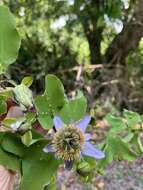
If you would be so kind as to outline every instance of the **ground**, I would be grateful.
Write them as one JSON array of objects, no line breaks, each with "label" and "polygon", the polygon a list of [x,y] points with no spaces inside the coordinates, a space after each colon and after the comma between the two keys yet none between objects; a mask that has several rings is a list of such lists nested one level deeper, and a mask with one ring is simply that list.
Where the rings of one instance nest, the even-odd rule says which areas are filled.
[{"label": "ground", "polygon": [[133,163],[121,162],[115,162],[110,166],[107,169],[104,176],[99,176],[93,179],[92,182],[88,183],[81,183],[78,178],[74,173],[65,171],[61,169],[58,176],[58,181],[60,185],[60,187],[58,187],[58,190],[143,190],[143,159],[139,159]]}]

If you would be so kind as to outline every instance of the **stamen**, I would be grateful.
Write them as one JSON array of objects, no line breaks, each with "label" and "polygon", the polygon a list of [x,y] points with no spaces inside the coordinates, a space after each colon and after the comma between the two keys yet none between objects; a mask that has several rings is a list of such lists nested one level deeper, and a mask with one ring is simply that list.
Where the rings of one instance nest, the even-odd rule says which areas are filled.
[{"label": "stamen", "polygon": [[53,146],[56,151],[56,153],[57,157],[61,158],[66,161],[72,161],[79,158],[81,154],[81,151],[84,145],[85,141],[84,135],[82,131],[77,128],[73,125],[69,125],[65,127],[60,129],[55,135],[53,141]]}]

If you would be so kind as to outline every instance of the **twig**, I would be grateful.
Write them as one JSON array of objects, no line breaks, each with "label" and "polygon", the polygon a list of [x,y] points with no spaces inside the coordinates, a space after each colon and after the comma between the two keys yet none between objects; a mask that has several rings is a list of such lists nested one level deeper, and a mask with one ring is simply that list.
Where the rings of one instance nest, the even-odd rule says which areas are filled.
[{"label": "twig", "polygon": [[[58,73],[63,74],[68,72],[79,71],[81,67],[81,66],[80,64],[80,66],[76,66],[72,68],[68,69],[60,70],[53,73],[58,74],[60,74]],[[96,65],[94,65],[82,66],[83,71],[84,70],[89,69],[94,70],[98,68],[102,68],[106,66],[110,67],[108,65],[98,64]]]}]

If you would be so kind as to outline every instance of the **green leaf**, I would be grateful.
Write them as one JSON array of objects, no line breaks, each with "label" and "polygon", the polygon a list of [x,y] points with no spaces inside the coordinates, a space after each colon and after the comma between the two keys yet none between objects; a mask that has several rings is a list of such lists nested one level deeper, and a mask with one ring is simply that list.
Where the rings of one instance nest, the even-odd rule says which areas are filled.
[{"label": "green leaf", "polygon": [[[21,170],[21,160],[16,156],[18,154],[15,154],[15,155],[10,153],[9,151],[7,152],[2,145],[3,139],[4,141],[6,136],[7,138],[7,134],[5,132],[1,132],[0,135],[0,165],[2,165],[9,169],[13,170],[14,171],[20,172]],[[10,144],[8,143],[11,147],[8,148],[12,149],[10,148],[14,146],[13,145],[11,146],[11,141]]]},{"label": "green leaf", "polygon": [[98,166],[100,170],[104,168],[108,165],[112,163],[113,159],[113,154],[112,149],[109,145],[108,143],[107,143],[104,149],[105,157],[104,159],[103,159],[98,162]]},{"label": "green leaf", "polygon": [[59,163],[60,162],[53,157],[55,156],[50,153],[47,154],[42,151],[43,147],[48,143],[45,141],[41,142],[38,142],[38,144],[35,144],[29,147],[25,153],[24,159],[22,163],[22,169],[23,173],[22,180],[20,186],[20,190],[41,190],[43,189],[45,185],[49,184],[49,183],[54,175],[56,175],[56,173]]},{"label": "green leaf", "polygon": [[137,154],[131,149],[129,144],[123,141],[120,137],[112,135],[109,135],[107,138],[107,140],[106,145],[104,150],[105,152],[105,158],[100,161],[99,162],[99,168],[103,168],[109,164],[111,164],[113,160],[122,160],[133,161],[137,158]]},{"label": "green leaf", "polygon": [[22,157],[25,149],[25,147],[21,142],[21,141],[20,137],[19,137],[15,135],[10,133],[6,133],[4,136],[3,140],[2,141],[1,146],[3,149],[5,151],[9,153],[13,154],[17,156]]},{"label": "green leaf", "polygon": [[32,76],[28,76],[23,78],[21,83],[27,86],[28,87],[30,87],[32,85],[33,81],[33,77]]},{"label": "green leaf", "polygon": [[5,114],[7,111],[7,105],[5,97],[1,96],[0,97],[0,115],[3,114]]},{"label": "green leaf", "polygon": [[38,96],[35,100],[36,107],[39,113],[47,114],[54,115],[54,113],[60,109],[64,105],[65,101],[64,87],[63,86],[61,82],[56,76],[52,75],[47,75],[45,79],[45,90],[44,95],[40,96]]},{"label": "green leaf", "polygon": [[131,150],[129,145],[123,141],[120,137],[115,136],[114,138],[114,136],[110,136],[108,140],[108,143],[112,150],[112,152],[114,156],[114,158],[116,158],[120,160],[124,160],[133,161],[137,158],[136,153]]},{"label": "green leaf", "polygon": [[16,60],[20,46],[20,38],[18,33],[16,29],[16,26],[14,18],[12,14],[6,6],[4,6],[0,5],[0,73],[1,73],[6,69],[8,65],[13,63]]},{"label": "green leaf", "polygon": [[0,144],[2,141],[4,137],[5,133],[6,132],[0,132]]},{"label": "green leaf", "polygon": [[21,168],[21,160],[16,156],[6,152],[1,148],[0,149],[0,165],[2,165],[8,169],[10,169],[17,172],[20,172]]},{"label": "green leaf", "polygon": [[38,116],[38,120],[40,123],[42,127],[42,128],[47,129],[48,129],[52,128],[53,124],[51,116],[52,115],[51,110],[49,107],[49,101],[48,103],[47,99],[45,95],[41,96],[37,96],[35,100],[36,107],[39,114]]},{"label": "green leaf", "polygon": [[48,104],[49,102],[49,107],[51,107],[52,111],[53,112],[54,112],[58,110],[64,105],[65,101],[65,97],[63,84],[61,82],[55,75],[47,75],[45,79],[45,93],[44,93],[47,98]]},{"label": "green leaf", "polygon": [[51,109],[49,107],[49,103],[47,99],[47,96],[45,95],[41,95],[43,96],[38,96],[35,98],[35,102],[36,108],[37,110],[40,115],[51,115],[52,113],[51,114]]},{"label": "green leaf", "polygon": [[43,136],[44,135],[42,135],[35,130],[36,129],[31,129],[32,135],[32,140],[31,145],[32,145],[38,142],[39,141],[41,141],[45,139]]},{"label": "green leaf", "polygon": [[35,99],[36,110],[37,109],[39,116],[38,115],[38,120],[43,128],[45,129],[49,129],[52,128],[53,124],[52,121],[52,117],[62,108],[65,103],[66,99],[65,100],[64,88],[61,82],[56,76],[52,75],[47,75],[45,79],[45,91],[43,95],[39,96],[38,95]]},{"label": "green leaf", "polygon": [[66,103],[62,109],[61,109],[59,113],[58,113],[60,117],[64,120],[65,123],[68,123],[73,120],[76,121],[77,121],[84,117],[85,113],[86,113],[87,105],[87,101],[85,97],[84,98],[83,94],[79,94],[81,95],[77,94],[79,95],[73,100],[70,101]]},{"label": "green leaf", "polygon": [[123,115],[125,118],[127,122],[128,126],[132,128],[133,127],[137,124],[142,122],[141,117],[137,112],[130,111],[126,110],[124,110]]},{"label": "green leaf", "polygon": [[40,114],[38,118],[39,123],[41,124],[42,128],[47,129],[51,129],[53,126],[53,121],[51,117],[45,114]]},{"label": "green leaf", "polygon": [[113,116],[114,115],[109,114],[105,117],[105,121],[106,119],[110,127],[110,132],[111,132],[115,133],[113,132],[117,133],[115,132],[120,132],[124,130],[126,130],[126,126],[125,123],[124,123],[122,118]]}]

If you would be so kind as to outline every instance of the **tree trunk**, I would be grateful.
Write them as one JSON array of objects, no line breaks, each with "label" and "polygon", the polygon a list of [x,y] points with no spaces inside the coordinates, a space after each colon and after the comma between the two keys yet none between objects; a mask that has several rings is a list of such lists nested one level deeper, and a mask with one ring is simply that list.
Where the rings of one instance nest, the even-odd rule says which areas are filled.
[{"label": "tree trunk", "polygon": [[87,36],[88,44],[89,44],[90,56],[90,63],[93,64],[100,64],[102,63],[101,48],[101,33],[98,31],[95,32],[97,33],[92,32]]},{"label": "tree trunk", "polygon": [[99,15],[94,15],[96,16],[92,18],[92,15],[90,15],[89,18],[90,18],[89,20],[81,19],[82,25],[84,32],[85,36],[87,39],[89,47],[90,55],[90,63],[93,64],[101,64],[102,62],[101,48],[102,34],[104,27],[105,26],[99,27],[97,26],[98,16]]},{"label": "tree trunk", "polygon": [[143,35],[143,0],[138,0],[136,4],[135,10],[133,15],[129,22],[123,22],[124,26],[123,25],[123,30],[116,36],[109,46],[106,52],[105,57],[105,62],[112,65],[115,64],[124,64],[126,59],[130,52],[135,50],[138,46],[140,40]]}]

